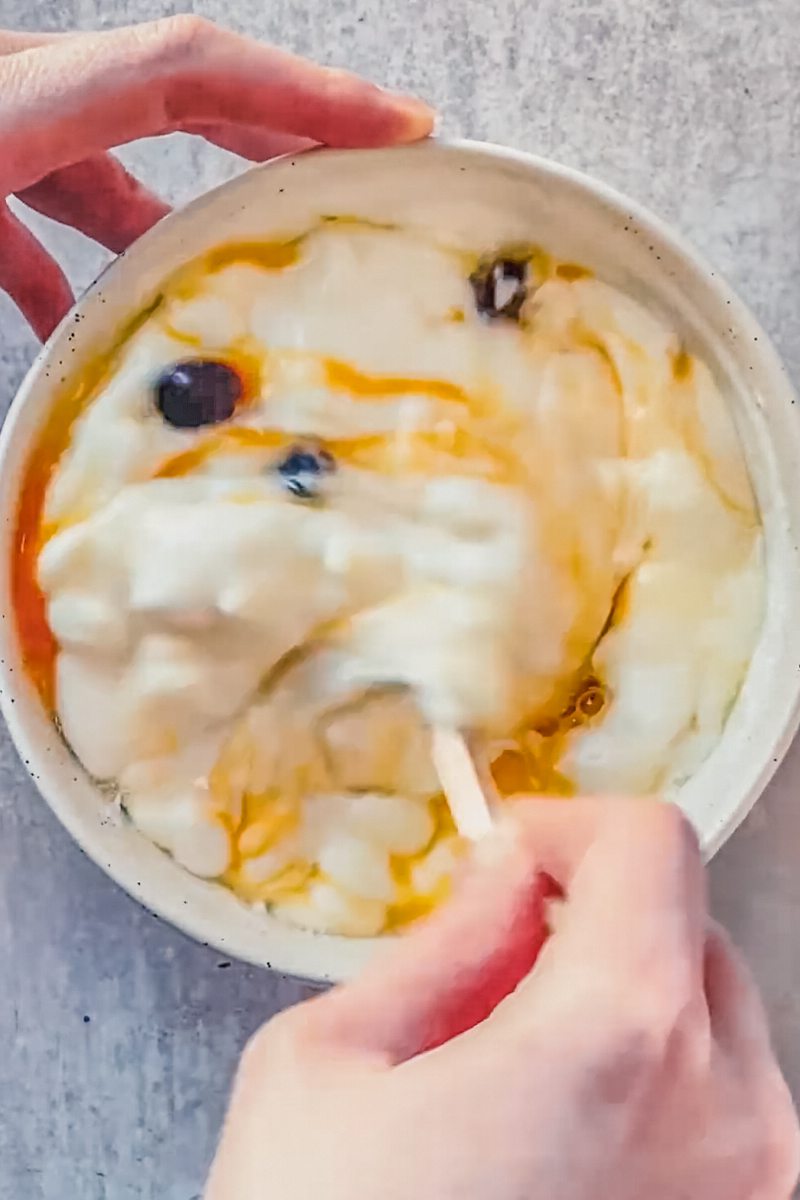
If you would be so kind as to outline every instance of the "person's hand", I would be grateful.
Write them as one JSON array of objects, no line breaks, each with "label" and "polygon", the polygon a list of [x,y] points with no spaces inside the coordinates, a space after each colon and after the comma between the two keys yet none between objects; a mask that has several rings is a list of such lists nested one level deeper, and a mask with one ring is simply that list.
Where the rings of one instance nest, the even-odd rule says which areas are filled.
[{"label": "person's hand", "polygon": [[[798,1171],[798,1127],[789,1097],[770,1049],[763,1011],[751,981],[725,935],[708,921],[701,862],[695,839],[677,810],[651,801],[536,801],[519,821],[516,843],[473,875],[459,895],[421,930],[408,936],[358,981],[285,1012],[261,1029],[244,1054],[206,1200],[410,1200],[788,1200]],[[545,918],[554,880],[565,899],[556,906],[553,935],[547,938]]]},{"label": "person's hand", "polygon": [[414,140],[430,133],[434,115],[424,103],[385,92],[347,73],[324,68],[221,29],[198,17],[185,15],[104,33],[39,36],[0,32],[0,288],[13,298],[40,338],[45,338],[72,304],[72,292],[60,268],[2,201],[12,193],[37,211],[80,230],[118,253],[166,213],[168,207],[133,178],[107,150],[138,138],[176,131],[195,133],[248,158],[260,160],[320,143],[343,147],[360,147]]}]

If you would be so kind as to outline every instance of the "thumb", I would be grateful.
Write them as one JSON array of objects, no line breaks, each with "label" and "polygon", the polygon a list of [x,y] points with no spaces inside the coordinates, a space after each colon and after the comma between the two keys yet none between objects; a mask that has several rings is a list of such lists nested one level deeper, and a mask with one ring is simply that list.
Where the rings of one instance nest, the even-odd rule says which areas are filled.
[{"label": "thumb", "polygon": [[546,916],[547,902],[556,892],[552,879],[541,873],[517,841],[509,839],[503,829],[486,841],[482,864],[475,867],[451,901],[427,923],[406,936],[368,968],[360,978],[311,1002],[307,1007],[308,1031],[317,1037],[384,1057],[394,1065],[450,1040],[485,1019],[531,969],[548,934]]}]

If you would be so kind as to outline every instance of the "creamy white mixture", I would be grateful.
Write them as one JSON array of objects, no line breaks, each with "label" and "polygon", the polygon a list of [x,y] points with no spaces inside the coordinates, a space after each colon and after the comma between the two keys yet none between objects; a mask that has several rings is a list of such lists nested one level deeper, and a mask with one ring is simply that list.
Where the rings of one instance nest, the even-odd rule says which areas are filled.
[{"label": "creamy white mixture", "polygon": [[[690,775],[717,741],[753,650],[762,606],[761,535],[746,468],[726,406],[708,368],[682,348],[675,334],[626,296],[578,270],[530,250],[524,301],[515,319],[478,313],[469,250],[436,245],[404,230],[326,221],[288,247],[232,248],[186,270],[114,356],[108,376],[78,420],[49,487],[38,571],[57,643],[57,709],[65,736],[92,775],[116,782],[133,822],[186,866],[310,928],[354,934],[378,933],[438,898],[460,847],[444,818],[426,732],[433,722],[476,731],[507,776],[545,790],[648,792]],[[168,424],[154,402],[155,382],[166,367],[198,357],[219,359],[240,371],[245,393],[230,419],[191,430]],[[291,492],[279,468],[293,448],[330,455],[312,498]],[[572,715],[586,679],[596,702]]]}]

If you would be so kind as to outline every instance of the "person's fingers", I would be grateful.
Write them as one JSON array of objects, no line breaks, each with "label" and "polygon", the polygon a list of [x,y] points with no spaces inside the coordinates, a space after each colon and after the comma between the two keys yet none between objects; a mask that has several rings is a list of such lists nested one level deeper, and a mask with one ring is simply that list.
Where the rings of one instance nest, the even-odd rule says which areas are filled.
[{"label": "person's fingers", "polygon": [[706,938],[704,961],[704,985],[713,1036],[723,1051],[736,1057],[760,1057],[769,1052],[770,1042],[766,1017],[761,1000],[748,968],[740,956],[726,931],[714,922],[710,922]]},{"label": "person's fingers", "polygon": [[[310,139],[265,128],[263,124],[250,126],[227,122],[202,121],[194,122],[190,120],[184,123],[183,132],[200,136],[208,141],[244,158],[256,161],[266,161],[277,156],[299,153],[320,144]],[[73,33],[63,33],[35,34],[0,31],[0,56],[55,43],[81,35]]]},{"label": "person's fingers", "polygon": [[219,146],[246,159],[261,162],[286,154],[299,154],[320,144],[306,138],[259,127],[219,122],[188,122],[184,128],[184,132],[198,135]]},{"label": "person's fingers", "polygon": [[126,248],[169,211],[169,206],[145,187],[111,154],[99,154],[52,173],[16,194],[26,205],[51,218],[73,227],[117,253]]},{"label": "person's fingers", "polygon": [[472,872],[450,902],[424,925],[406,936],[359,979],[310,1003],[305,1010],[309,1030],[322,1041],[342,1044],[395,1064],[448,1041],[483,1020],[530,970],[547,936],[547,903],[553,884],[538,872],[532,861],[512,845],[493,863]]},{"label": "person's fingers", "polygon": [[10,192],[30,185],[53,171],[121,143],[206,122],[265,127],[337,146],[366,146],[414,140],[431,132],[432,111],[421,102],[393,95],[347,73],[325,68],[214,26],[201,18],[184,16],[105,33],[70,38],[0,57],[0,92],[3,96],[0,129],[3,148],[0,183]]},{"label": "person's fingers", "polygon": [[612,1007],[623,995],[635,996],[644,1013],[649,1004],[665,1013],[676,1011],[691,1000],[703,1005],[703,951],[706,923],[705,879],[696,838],[677,807],[647,799],[625,800],[606,798],[572,801],[537,799],[519,807],[520,837],[531,861],[560,884],[565,898],[559,909],[556,928],[534,970],[495,1017],[528,1023],[548,1011],[556,1016],[569,1005],[594,1002]]},{"label": "person's fingers", "polygon": [[782,1076],[772,1049],[765,1010],[749,970],[726,931],[713,922],[709,922],[705,950],[704,973],[705,990],[714,1042],[730,1066],[733,1075],[745,1093],[749,1112],[757,1114],[765,1133],[765,1143],[762,1167],[764,1196],[787,1197],[793,1194],[800,1170],[800,1128],[789,1090]]},{"label": "person's fingers", "polygon": [[61,269],[26,227],[4,204],[0,203],[0,291],[6,292],[17,305],[39,338],[44,341],[73,304],[73,295],[69,284]]}]

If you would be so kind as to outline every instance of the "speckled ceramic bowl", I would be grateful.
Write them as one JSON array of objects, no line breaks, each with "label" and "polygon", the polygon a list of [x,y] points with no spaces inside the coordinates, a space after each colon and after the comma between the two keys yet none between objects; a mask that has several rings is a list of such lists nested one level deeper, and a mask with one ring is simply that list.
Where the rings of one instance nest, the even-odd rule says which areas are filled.
[{"label": "speckled ceramic bowl", "polygon": [[766,533],[768,600],[763,630],[745,682],[718,748],[675,797],[694,822],[709,856],[729,837],[759,796],[789,745],[800,715],[800,624],[795,617],[800,584],[800,429],[793,391],[767,337],[741,302],[683,240],[634,203],[589,178],[534,157],[487,145],[430,141],[413,147],[366,151],[319,151],[254,169],[165,219],[111,266],[78,303],[37,356],[12,407],[0,438],[0,509],[4,539],[0,559],[0,675],[2,710],[21,756],[46,801],[87,854],[136,899],[194,937],[238,958],[310,979],[337,980],[353,974],[375,951],[378,943],[302,933],[246,906],[223,888],[191,876],[120,818],[66,748],[23,668],[12,612],[10,562],[21,475],[37,435],[52,409],[60,379],[80,376],[80,364],[112,340],[119,327],[154,296],[161,280],[183,262],[223,240],[258,239],[300,228],[325,211],[424,224],[454,234],[489,203],[501,226],[523,229],[528,239],[546,245],[564,260],[579,261],[661,313],[717,372],[734,413],[758,497]]}]

